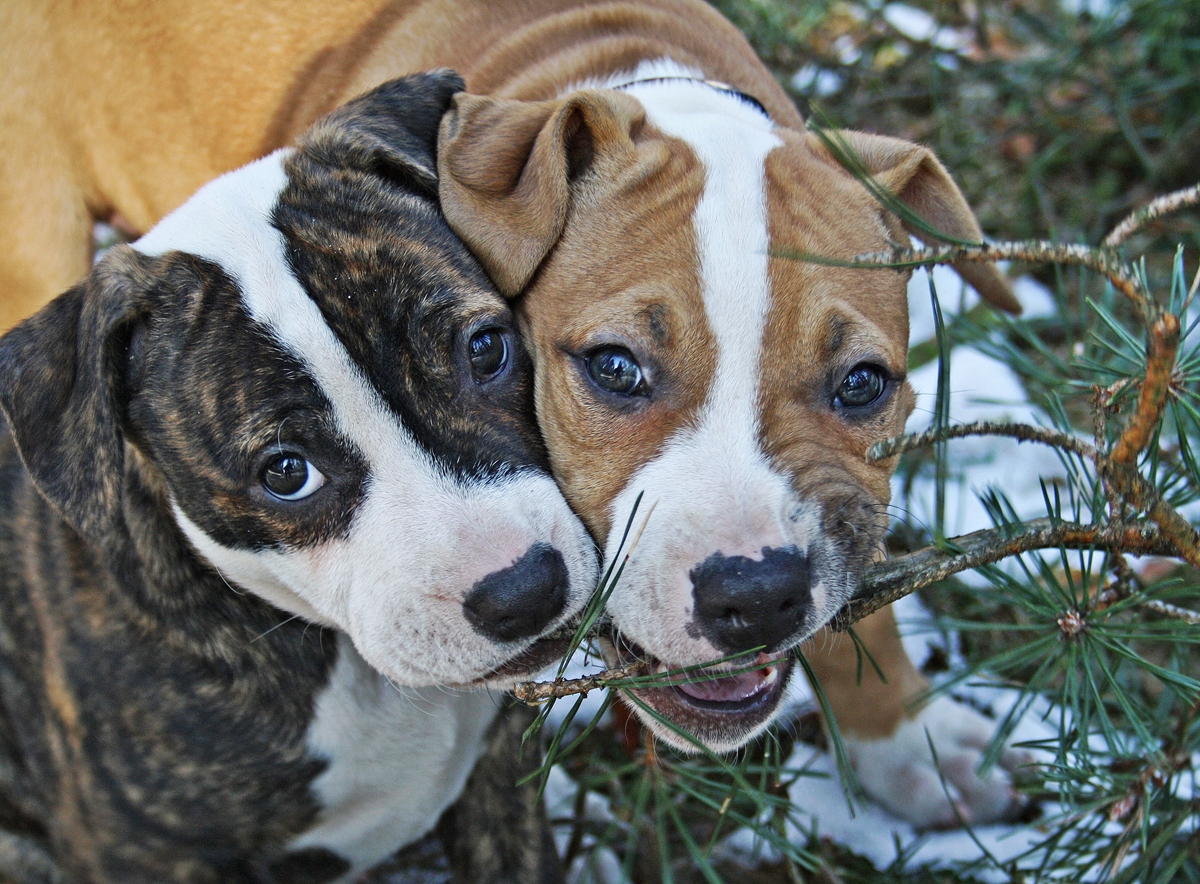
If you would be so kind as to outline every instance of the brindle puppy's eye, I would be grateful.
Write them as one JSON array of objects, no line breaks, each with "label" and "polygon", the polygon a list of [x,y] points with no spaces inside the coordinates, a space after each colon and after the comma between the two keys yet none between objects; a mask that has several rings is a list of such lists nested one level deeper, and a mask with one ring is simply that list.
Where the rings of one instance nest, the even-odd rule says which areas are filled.
[{"label": "brindle puppy's eye", "polygon": [[835,397],[835,404],[844,408],[861,408],[871,404],[880,398],[886,388],[886,379],[881,369],[868,363],[862,363],[853,367],[841,384]]},{"label": "brindle puppy's eye", "polygon": [[468,356],[473,372],[479,380],[487,380],[498,374],[506,366],[509,356],[507,342],[501,328],[488,328],[476,332],[468,341]]},{"label": "brindle puppy's eye", "polygon": [[305,458],[293,453],[282,453],[267,463],[261,475],[261,483],[268,493],[279,500],[292,501],[303,499],[315,493],[325,482],[325,476]]},{"label": "brindle puppy's eye", "polygon": [[642,370],[634,357],[628,350],[618,347],[606,347],[594,351],[586,357],[585,362],[589,376],[601,389],[615,394],[627,396],[644,395],[647,390]]}]

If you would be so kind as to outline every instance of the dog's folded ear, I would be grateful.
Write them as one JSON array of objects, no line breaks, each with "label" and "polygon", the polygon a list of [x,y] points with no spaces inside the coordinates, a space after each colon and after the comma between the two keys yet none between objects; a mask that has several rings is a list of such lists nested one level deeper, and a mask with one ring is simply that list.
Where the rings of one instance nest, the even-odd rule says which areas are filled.
[{"label": "dog's folded ear", "polygon": [[526,102],[466,94],[457,95],[442,122],[438,148],[439,185],[443,212],[451,227],[473,253],[505,296],[514,297],[524,289],[563,231],[572,194],[572,185],[589,169],[606,162],[632,163],[636,150],[634,135],[645,118],[641,104],[631,97],[611,91],[582,90],[558,101]]},{"label": "dog's folded ear", "polygon": [[0,338],[0,406],[23,462],[41,492],[73,528],[91,539],[106,536],[119,516],[124,462],[124,444],[121,419],[128,344],[133,326],[148,308],[144,293],[151,284],[147,265],[154,261],[125,246],[117,246],[96,266],[87,278]]},{"label": "dog's folded ear", "polygon": [[[946,239],[982,243],[983,233],[964,197],[946,169],[932,152],[922,146],[898,139],[848,130],[834,133],[838,147],[848,155],[835,160],[827,144],[814,133],[808,135],[810,145],[815,152],[841,164],[851,163],[858,166],[931,228],[944,234]],[[993,263],[960,262],[952,264],[955,270],[978,291],[981,297],[993,306],[1018,315],[1022,309],[1007,279]],[[930,238],[929,232],[916,230],[909,224],[904,224],[909,231],[923,238]]]},{"label": "dog's folded ear", "polygon": [[360,96],[319,120],[298,142],[298,147],[311,158],[324,165],[345,169],[354,169],[403,181],[420,189],[433,198],[437,197],[437,142],[439,125],[453,95],[465,88],[462,78],[452,70],[440,69],[390,81]]}]

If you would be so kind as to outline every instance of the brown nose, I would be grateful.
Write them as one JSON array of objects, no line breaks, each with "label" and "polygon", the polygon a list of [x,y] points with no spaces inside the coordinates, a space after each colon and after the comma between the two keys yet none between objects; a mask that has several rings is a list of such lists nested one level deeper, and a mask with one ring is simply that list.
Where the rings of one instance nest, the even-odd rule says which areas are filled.
[{"label": "brown nose", "polygon": [[534,636],[543,631],[562,611],[566,603],[569,576],[562,554],[548,543],[533,544],[516,563],[479,580],[465,598],[463,605],[466,618],[477,631],[490,638],[500,641],[513,641]]},{"label": "brown nose", "polygon": [[808,557],[793,547],[781,549],[763,548],[761,560],[715,553],[689,573],[693,584],[694,616],[701,631],[715,647],[730,654],[758,650],[772,652],[783,649],[804,625],[811,605],[810,571]]}]

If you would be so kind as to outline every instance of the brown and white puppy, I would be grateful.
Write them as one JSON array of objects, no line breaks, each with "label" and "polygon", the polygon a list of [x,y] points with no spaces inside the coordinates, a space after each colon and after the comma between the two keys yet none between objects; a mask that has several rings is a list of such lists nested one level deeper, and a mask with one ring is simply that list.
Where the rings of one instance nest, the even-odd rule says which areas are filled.
[{"label": "brown and white puppy", "polygon": [[[719,679],[636,692],[654,712],[720,751],[741,746],[775,719],[794,667],[791,651],[818,631],[854,593],[861,573],[882,548],[893,463],[868,464],[869,445],[900,433],[915,401],[906,381],[908,274],[806,262],[798,254],[844,261],[907,241],[904,225],[833,157],[818,136],[781,125],[751,98],[704,79],[709,70],[658,59],[547,102],[459,96],[443,123],[439,157],[443,211],[506,294],[517,295],[523,333],[535,359],[538,416],[556,477],[572,505],[614,558],[636,499],[642,495],[646,524],[607,606],[618,636],[605,653],[611,665],[650,658],[661,672],[740,654],[760,668]],[[889,681],[856,685],[858,662],[848,641],[830,656],[820,644],[809,655],[837,714],[860,778],[870,794],[910,820],[929,826],[999,818],[1018,804],[1004,769],[982,780],[974,770],[993,730],[987,720],[947,699],[910,712],[904,704],[926,687],[899,645],[891,620],[877,619],[862,631]],[[940,163],[921,146],[859,133],[839,135],[877,183],[945,236],[979,241],[982,235],[962,196]],[[994,267],[967,270],[986,298],[1013,307],[1012,295]],[[684,749],[689,744],[653,716],[642,716],[659,737]],[[933,742],[958,806],[949,805],[924,732]]]},{"label": "brown and white puppy", "polygon": [[[511,310],[446,225],[437,208],[434,154],[438,122],[461,80],[446,72],[392,82],[322,121],[301,143],[213,181],[131,247],[117,247],[80,283],[0,341],[0,881],[241,882],[349,880],[431,829],[463,788],[502,704],[483,688],[531,675],[563,652],[560,643],[539,639],[578,611],[595,581],[595,547],[551,480],[534,421],[529,362],[515,335]],[[449,833],[468,880],[556,880],[554,848],[536,825],[505,842]],[[534,803],[512,791],[517,777],[493,759],[480,788],[501,789],[501,820]],[[468,823],[497,800],[472,788],[453,818]],[[510,748],[513,726],[501,722],[500,736]]]},{"label": "brown and white puppy", "polygon": [[[882,534],[890,464],[865,465],[866,445],[899,429],[905,411],[903,278],[895,272],[835,269],[770,256],[779,247],[845,257],[886,246],[906,235],[805,130],[794,106],[734,27],[702,0],[263,0],[254,3],[15,0],[0,10],[0,204],[0,327],[86,271],[92,218],[115,215],[142,231],[211,177],[288,143],[322,113],[392,76],[444,65],[459,69],[475,98],[461,100],[443,143],[443,193],[453,223],[507,294],[532,286],[524,309],[537,351],[539,402],[555,467],[571,500],[602,539],[641,489],[660,502],[614,611],[627,638],[666,663],[697,662],[732,648],[767,645],[775,656],[819,626],[847,595]],[[992,728],[971,711],[942,700],[915,714],[905,704],[926,686],[901,647],[890,612],[857,626],[889,680],[881,685],[868,665],[860,688],[852,644],[821,641],[811,656],[871,794],[920,825],[955,821],[923,737],[928,725],[964,815],[981,821],[1002,813],[1012,798],[1003,770],[981,781],[972,768]],[[946,233],[977,239],[979,229],[937,160],[914,145],[874,137],[849,136],[880,181]],[[731,691],[748,691],[743,710],[663,693],[654,700],[725,747],[744,739],[773,716],[788,664],[782,659]],[[777,622],[771,631],[741,628],[741,608],[723,595],[754,596],[762,582],[805,587],[750,606]],[[991,268],[974,267],[971,279],[994,304],[1015,306],[1003,281]],[[720,80],[759,100],[766,112],[696,79]],[[738,582],[743,562],[760,576]]]}]

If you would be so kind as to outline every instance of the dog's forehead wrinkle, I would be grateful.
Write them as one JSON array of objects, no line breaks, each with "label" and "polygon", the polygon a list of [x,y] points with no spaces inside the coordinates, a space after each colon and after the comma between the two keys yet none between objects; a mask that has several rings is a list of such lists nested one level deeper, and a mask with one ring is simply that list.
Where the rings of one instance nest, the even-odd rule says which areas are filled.
[{"label": "dog's forehead wrinkle", "polygon": [[835,313],[827,321],[826,346],[827,356],[835,354],[841,349],[844,339],[848,324],[845,318]]}]

